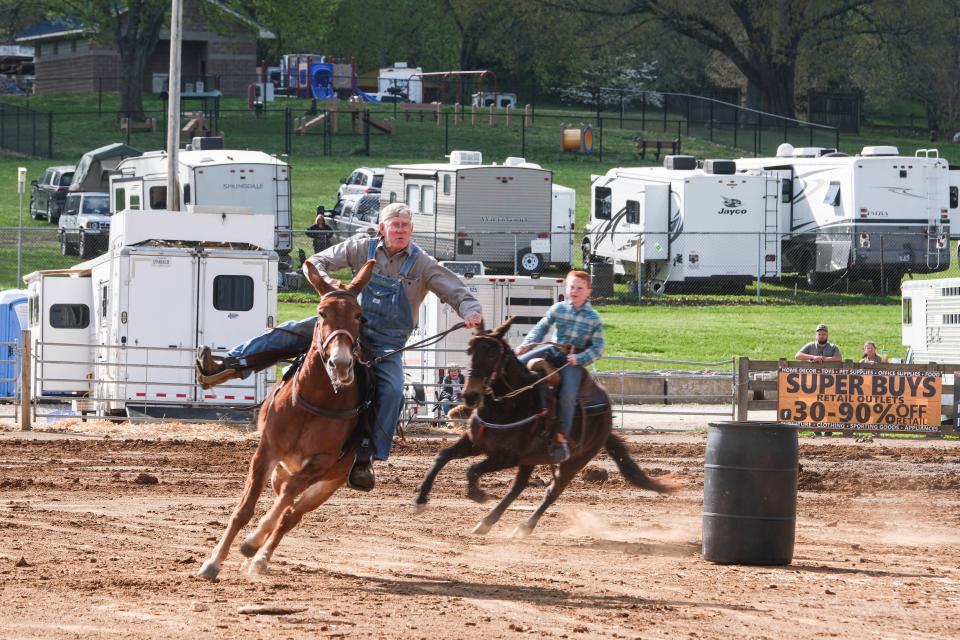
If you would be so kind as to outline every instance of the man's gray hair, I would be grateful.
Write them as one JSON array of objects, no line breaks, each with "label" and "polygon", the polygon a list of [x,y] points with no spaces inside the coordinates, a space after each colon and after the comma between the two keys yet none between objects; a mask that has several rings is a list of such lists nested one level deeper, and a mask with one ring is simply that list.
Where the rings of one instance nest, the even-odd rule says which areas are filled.
[{"label": "man's gray hair", "polygon": [[404,217],[408,219],[412,219],[412,212],[406,204],[401,202],[396,202],[389,204],[382,209],[379,216],[379,222],[384,223],[390,219],[397,217]]}]

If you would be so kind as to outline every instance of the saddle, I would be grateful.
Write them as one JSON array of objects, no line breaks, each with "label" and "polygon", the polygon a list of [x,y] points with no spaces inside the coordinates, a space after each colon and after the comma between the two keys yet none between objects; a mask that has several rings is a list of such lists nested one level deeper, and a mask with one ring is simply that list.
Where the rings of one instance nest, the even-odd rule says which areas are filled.
[{"label": "saddle", "polygon": [[[592,416],[610,410],[611,406],[608,395],[602,385],[597,382],[589,371],[585,371],[577,395],[577,406],[574,420],[576,424],[578,417]],[[552,389],[555,402],[560,383],[560,375],[556,366],[546,359],[542,358],[536,358],[528,361],[528,369],[547,379],[547,383]]]}]

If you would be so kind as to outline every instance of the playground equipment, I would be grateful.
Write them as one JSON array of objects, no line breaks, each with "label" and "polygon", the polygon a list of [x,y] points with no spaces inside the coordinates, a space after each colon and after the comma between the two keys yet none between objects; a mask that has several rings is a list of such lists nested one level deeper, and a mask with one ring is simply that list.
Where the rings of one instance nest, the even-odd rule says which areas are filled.
[{"label": "playground equipment", "polygon": [[187,114],[188,121],[181,129],[181,134],[193,137],[207,137],[213,135],[212,129],[210,125],[206,120],[203,111],[196,111]]},{"label": "playground equipment", "polygon": [[581,123],[578,128],[567,128],[573,125],[561,123],[561,152],[576,151],[585,155],[592,155],[593,151],[593,130],[591,125]]},{"label": "playground equipment", "polygon": [[[338,62],[336,58],[313,54],[286,54],[281,57],[280,72],[278,78],[278,85],[275,89],[276,95],[284,95],[288,97],[312,98],[318,100],[329,100],[346,99],[355,95],[365,102],[378,102],[378,98],[359,90],[355,59],[351,58],[349,62],[343,61]],[[262,60],[259,81],[264,86],[272,83],[269,77],[266,62]]]},{"label": "playground equipment", "polygon": [[329,121],[331,134],[336,134],[338,130],[338,115],[348,113],[351,117],[351,131],[356,134],[360,132],[360,118],[371,127],[387,134],[392,134],[394,130],[394,124],[387,120],[377,119],[368,116],[362,103],[333,100],[328,100],[324,102],[323,112],[311,118],[305,116],[294,119],[294,131],[299,134],[306,134],[312,129]]}]

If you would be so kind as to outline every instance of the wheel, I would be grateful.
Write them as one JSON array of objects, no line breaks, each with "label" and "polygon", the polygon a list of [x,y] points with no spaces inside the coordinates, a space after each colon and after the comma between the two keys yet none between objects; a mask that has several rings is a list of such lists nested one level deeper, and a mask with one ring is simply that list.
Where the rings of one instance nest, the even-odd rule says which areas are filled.
[{"label": "wheel", "polygon": [[826,280],[825,275],[816,271],[815,265],[811,265],[807,267],[804,277],[807,288],[812,290],[816,289],[820,289],[825,286]]},{"label": "wheel", "polygon": [[534,253],[528,247],[519,251],[517,255],[517,260],[518,270],[521,275],[528,275],[539,274],[545,268],[546,263],[542,255]]},{"label": "wheel", "polygon": [[31,197],[29,205],[29,210],[31,218],[35,220],[39,219],[43,216],[40,214],[38,214],[36,207],[36,203],[33,197]]},{"label": "wheel", "polygon": [[55,205],[51,202],[48,201],[46,213],[46,218],[49,223],[54,224],[58,223],[59,216],[55,212]]},{"label": "wheel", "polygon": [[92,257],[93,251],[93,241],[89,239],[81,232],[79,236],[78,245],[78,255],[82,258],[88,258]]},{"label": "wheel", "polygon": [[59,232],[59,242],[61,254],[65,256],[71,255],[69,243],[64,232]]},{"label": "wheel", "polygon": [[583,266],[585,267],[590,264],[593,259],[591,248],[592,250],[591,243],[589,238],[584,238],[581,243],[582,259]]}]

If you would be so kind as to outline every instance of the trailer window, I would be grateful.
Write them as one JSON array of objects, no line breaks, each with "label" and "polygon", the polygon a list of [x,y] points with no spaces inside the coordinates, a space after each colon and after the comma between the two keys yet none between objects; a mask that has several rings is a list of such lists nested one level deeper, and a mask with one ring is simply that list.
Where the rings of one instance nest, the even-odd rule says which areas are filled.
[{"label": "trailer window", "polygon": [[958,187],[952,185],[949,190],[949,205],[952,210],[960,206],[960,196],[958,196]]},{"label": "trailer window", "polygon": [[215,309],[222,311],[247,311],[253,308],[254,300],[254,279],[248,276],[220,275],[214,278],[213,304]]},{"label": "trailer window", "polygon": [[51,306],[49,317],[50,326],[59,329],[82,329],[89,326],[90,318],[90,310],[87,305],[79,304],[55,304]]},{"label": "trailer window", "polygon": [[167,208],[166,186],[155,186],[149,188],[149,196],[150,208],[155,210],[160,209],[165,209]]},{"label": "trailer window", "polygon": [[408,184],[406,187],[406,204],[416,213],[432,215],[434,211],[435,197],[435,187],[431,185]]},{"label": "trailer window", "polygon": [[191,204],[191,194],[190,185],[188,184],[183,186],[183,201],[184,205]]},{"label": "trailer window", "polygon": [[781,183],[781,202],[785,203],[789,203],[792,199],[793,195],[793,179],[783,179]]},{"label": "trailer window", "polygon": [[101,317],[104,318],[107,316],[108,290],[107,285],[103,285],[101,289]]},{"label": "trailer window", "polygon": [[450,195],[451,191],[451,178],[450,174],[444,174],[443,179],[443,195]]},{"label": "trailer window", "polygon": [[908,326],[912,325],[912,299],[908,297],[902,297],[902,322],[904,326]]},{"label": "trailer window", "polygon": [[131,194],[129,208],[132,210],[138,210],[141,208],[140,203],[140,194]]},{"label": "trailer window", "polygon": [[121,188],[115,189],[115,201],[114,208],[115,212],[120,212],[126,208],[126,198],[125,189]]},{"label": "trailer window", "polygon": [[595,218],[600,219],[607,220],[611,219],[612,197],[612,192],[610,188],[606,187],[596,187],[594,194],[595,195],[594,210]]},{"label": "trailer window", "polygon": [[626,203],[626,223],[637,224],[639,223],[639,201],[628,200]]},{"label": "trailer window", "polygon": [[840,202],[840,182],[830,182],[828,190],[824,200],[825,203],[831,206],[839,206]]}]

